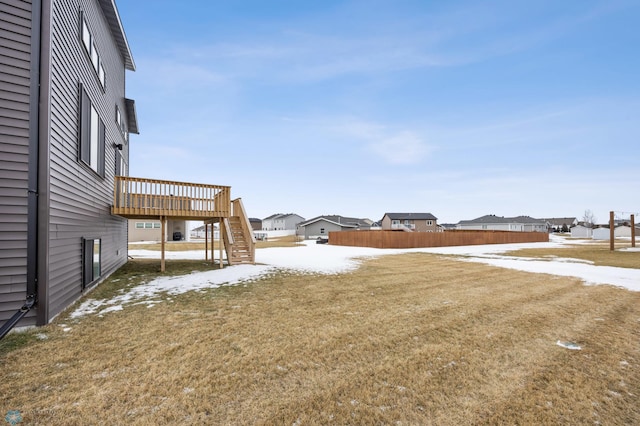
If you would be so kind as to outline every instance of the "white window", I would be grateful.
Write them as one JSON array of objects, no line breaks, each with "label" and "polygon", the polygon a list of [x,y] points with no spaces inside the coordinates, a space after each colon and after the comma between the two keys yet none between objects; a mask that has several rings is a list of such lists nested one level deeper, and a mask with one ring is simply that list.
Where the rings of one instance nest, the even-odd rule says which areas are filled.
[{"label": "white window", "polygon": [[116,115],[115,120],[125,140],[126,142],[127,140],[127,134],[125,124],[121,113],[117,105],[116,106]]},{"label": "white window", "polygon": [[101,239],[84,239],[83,268],[83,287],[87,286],[93,282],[101,276]]},{"label": "white window", "polygon": [[91,45],[91,53],[90,51],[92,65],[93,65],[95,70],[97,71],[99,66],[99,58],[95,42],[92,42]]},{"label": "white window", "polygon": [[128,176],[128,166],[123,155],[122,155],[120,150],[116,150],[115,169],[115,175],[118,176]]},{"label": "white window", "polygon": [[82,41],[88,54],[92,53],[91,52],[91,35],[86,22],[83,18],[82,23]]},{"label": "white window", "polygon": [[99,80],[102,86],[105,87],[106,81],[106,75],[103,64],[104,63],[100,62],[98,70],[98,74]]},{"label": "white window", "polygon": [[144,229],[144,222],[136,222],[135,224],[135,228],[138,229]]},{"label": "white window", "polygon": [[428,225],[426,226],[432,226],[433,224],[432,220],[427,220],[426,224]]},{"label": "white window", "polygon": [[105,69],[97,49],[94,37],[92,35],[86,20],[84,14],[81,14],[81,37],[82,43],[90,59],[95,72],[102,87],[104,88],[106,84],[106,74]]},{"label": "white window", "polygon": [[89,165],[96,171],[98,170],[98,152],[99,130],[99,118],[98,114],[92,104],[90,110],[90,161]]},{"label": "white window", "polygon": [[79,159],[87,165],[99,175],[104,177],[104,160],[105,130],[104,125],[90,99],[86,91],[80,86],[81,97],[80,101],[79,140]]}]

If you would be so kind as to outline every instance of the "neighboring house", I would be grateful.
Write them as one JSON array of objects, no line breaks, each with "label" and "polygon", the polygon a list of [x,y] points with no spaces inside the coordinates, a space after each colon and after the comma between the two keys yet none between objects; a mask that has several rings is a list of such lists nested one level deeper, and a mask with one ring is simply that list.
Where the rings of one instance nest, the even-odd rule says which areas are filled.
[{"label": "neighboring house", "polygon": [[593,230],[591,227],[589,227],[581,225],[577,225],[573,227],[572,227],[570,231],[571,233],[571,237],[574,238],[592,238]]},{"label": "neighboring house", "polygon": [[[209,235],[205,235],[205,224],[195,228],[190,231],[190,239],[204,239],[206,238],[211,239],[212,237],[211,235],[212,231],[212,226],[207,226],[208,231],[207,234]],[[213,239],[219,239],[219,229],[218,224],[214,224],[213,227]]]},{"label": "neighboring house", "polygon": [[[632,228],[630,226],[622,225],[624,226],[619,226],[614,229],[614,234],[615,238],[631,238],[631,232]],[[637,231],[637,226],[636,228],[636,233]]]},{"label": "neighboring house", "polygon": [[449,223],[445,223],[447,224],[439,224],[438,226],[444,231],[457,229],[457,224]]},{"label": "neighboring house", "polygon": [[544,219],[549,225],[549,230],[553,232],[569,232],[571,228],[579,224],[577,218],[573,217],[566,217],[564,218],[550,218]]},{"label": "neighboring house", "polygon": [[304,222],[298,223],[297,235],[302,236],[306,239],[314,239],[320,237],[328,236],[329,232],[349,230],[369,230],[374,223],[368,219],[350,218],[337,215],[327,215],[325,216],[319,216]]},{"label": "neighboring house", "polygon": [[82,295],[84,290],[97,284],[127,261],[127,219],[110,214],[114,198],[114,175],[128,175],[129,134],[138,132],[134,101],[125,98],[125,70],[135,71],[135,66],[114,0],[0,0],[0,67],[0,124],[0,274],[0,330],[7,333],[12,326],[45,325]]},{"label": "neighboring house", "polygon": [[[160,241],[162,236],[161,231],[161,222],[157,220],[130,219],[128,225],[128,242],[153,241]],[[167,220],[165,232],[165,241],[178,241],[190,239],[190,234],[186,234],[187,225],[187,221],[183,220]]]},{"label": "neighboring house", "polygon": [[258,218],[249,218],[249,222],[253,231],[258,231],[262,230],[262,220]]},{"label": "neighboring house", "polygon": [[298,224],[304,221],[305,219],[299,215],[292,213],[287,214],[275,214],[268,217],[262,220],[262,226],[261,230],[268,231],[296,230]]},{"label": "neighboring house", "polygon": [[381,221],[382,230],[401,230],[419,232],[436,232],[441,231],[437,224],[437,218],[430,213],[385,213]]},{"label": "neighboring house", "polygon": [[521,216],[508,218],[494,215],[487,215],[471,220],[463,220],[458,223],[457,229],[464,230],[497,230],[508,231],[531,232],[547,232],[547,221],[543,219],[535,219],[528,216]]}]

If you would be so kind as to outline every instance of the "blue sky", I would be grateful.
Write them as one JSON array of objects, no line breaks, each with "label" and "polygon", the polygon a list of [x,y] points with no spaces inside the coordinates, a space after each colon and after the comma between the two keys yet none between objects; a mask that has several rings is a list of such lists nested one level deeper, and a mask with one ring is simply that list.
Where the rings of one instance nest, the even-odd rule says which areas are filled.
[{"label": "blue sky", "polygon": [[640,180],[640,2],[621,0],[595,1],[374,1],[160,1],[116,0],[138,70],[127,73],[127,96],[135,99],[141,134],[131,136],[130,175],[232,186],[232,197],[241,197],[250,217],[265,218],[273,213],[295,213],[307,218],[330,213],[379,220],[385,212],[431,212],[444,224],[495,213],[501,216],[529,215],[535,217],[582,216],[588,208],[603,223],[611,210],[638,213]]}]

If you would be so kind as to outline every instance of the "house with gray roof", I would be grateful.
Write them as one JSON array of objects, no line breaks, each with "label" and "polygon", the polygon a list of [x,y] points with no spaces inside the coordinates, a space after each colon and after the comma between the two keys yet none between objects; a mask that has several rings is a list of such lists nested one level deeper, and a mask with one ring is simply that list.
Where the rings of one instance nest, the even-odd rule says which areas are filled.
[{"label": "house with gray roof", "polygon": [[373,221],[366,219],[346,217],[338,215],[326,215],[324,216],[318,216],[309,220],[299,223],[297,229],[297,235],[302,236],[306,239],[315,239],[319,237],[327,237],[330,232],[350,230],[369,230],[373,224]]},{"label": "house with gray roof", "polygon": [[399,230],[413,232],[437,232],[442,229],[437,225],[437,219],[432,213],[385,213],[381,221],[382,230]]},{"label": "house with gray roof", "polygon": [[569,232],[571,228],[579,224],[579,223],[576,217],[564,217],[562,218],[549,218],[543,219],[548,222],[550,230],[554,232]]},{"label": "house with gray roof", "polygon": [[537,219],[527,216],[508,217],[498,216],[492,214],[469,220],[463,220],[458,223],[457,229],[464,230],[494,230],[505,231],[528,232],[548,232],[548,225],[546,219]]},{"label": "house with gray roof", "polygon": [[262,231],[280,231],[289,230],[293,231],[297,229],[297,225],[305,220],[304,217],[298,215],[293,213],[284,214],[278,213],[279,214],[274,214],[262,220]]}]

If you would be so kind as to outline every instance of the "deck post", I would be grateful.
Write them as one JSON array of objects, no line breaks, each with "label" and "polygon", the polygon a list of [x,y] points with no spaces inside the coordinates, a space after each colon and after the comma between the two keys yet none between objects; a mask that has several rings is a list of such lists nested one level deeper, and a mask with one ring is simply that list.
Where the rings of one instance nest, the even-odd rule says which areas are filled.
[{"label": "deck post", "polygon": [[205,240],[205,261],[208,261],[208,224],[206,223],[204,224]]},{"label": "deck post", "polygon": [[215,249],[216,247],[214,243],[215,239],[215,233],[216,229],[213,226],[213,222],[211,222],[211,264],[215,266],[216,260],[216,253]]},{"label": "deck post", "polygon": [[636,246],[636,242],[635,219],[635,215],[633,214],[632,213],[630,217],[631,231],[631,245],[634,249]]},{"label": "deck post", "polygon": [[220,269],[224,268],[223,267],[223,249],[224,243],[223,238],[224,232],[226,232],[224,224],[224,220],[220,219],[219,226],[219,247],[220,265]]},{"label": "deck post", "polygon": [[161,216],[160,221],[161,219],[161,272],[165,272],[165,241],[166,237],[165,233],[166,225],[166,218],[165,216]]}]

